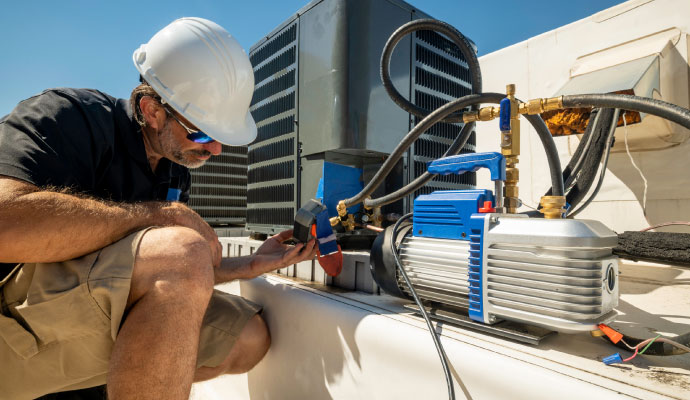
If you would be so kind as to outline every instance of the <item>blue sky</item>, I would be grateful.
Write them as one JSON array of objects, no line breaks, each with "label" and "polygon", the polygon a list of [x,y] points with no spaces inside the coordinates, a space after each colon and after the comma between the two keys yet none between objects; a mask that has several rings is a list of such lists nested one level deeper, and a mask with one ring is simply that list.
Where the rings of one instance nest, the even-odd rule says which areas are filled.
[{"label": "blue sky", "polygon": [[[131,53],[160,29],[176,18],[187,16],[197,16],[214,20],[233,34],[246,50],[308,2],[308,0],[253,0],[249,1],[221,0],[120,1],[74,0],[16,0],[4,2],[0,16],[0,116],[7,114],[21,100],[47,88],[60,86],[96,88],[117,97],[126,97],[137,82],[138,75],[131,61]],[[408,0],[412,5],[436,18],[452,24],[477,44],[480,56],[588,16],[622,2],[621,0],[532,0],[526,1]]]}]

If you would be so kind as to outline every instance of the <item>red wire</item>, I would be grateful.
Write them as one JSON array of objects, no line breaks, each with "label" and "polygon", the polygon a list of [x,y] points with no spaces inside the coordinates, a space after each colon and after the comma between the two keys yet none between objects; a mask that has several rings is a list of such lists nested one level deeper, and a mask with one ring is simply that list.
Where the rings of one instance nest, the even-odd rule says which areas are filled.
[{"label": "red wire", "polygon": [[627,362],[635,358],[638,353],[639,349],[639,344],[638,347],[635,347],[635,351],[633,355],[628,358],[624,359],[623,362]]},{"label": "red wire", "polygon": [[623,362],[626,362],[631,360],[637,356],[638,354],[639,349],[644,346],[647,346],[643,351],[645,350],[661,335],[656,336],[658,337],[647,339],[639,343],[635,346],[635,351],[633,355],[628,358],[624,359]]}]

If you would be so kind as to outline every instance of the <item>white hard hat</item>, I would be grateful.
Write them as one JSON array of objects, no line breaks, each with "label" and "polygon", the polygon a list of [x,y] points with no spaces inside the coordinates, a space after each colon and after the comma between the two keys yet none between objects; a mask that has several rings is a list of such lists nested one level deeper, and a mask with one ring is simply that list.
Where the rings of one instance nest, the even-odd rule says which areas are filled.
[{"label": "white hard hat", "polygon": [[219,142],[230,145],[246,145],[256,138],[256,125],[248,109],[254,90],[254,75],[249,59],[239,44],[225,29],[213,22],[202,18],[182,18],[174,21],[153,36],[147,44],[143,44],[133,53],[133,61],[140,74],[165,102],[206,134]]}]

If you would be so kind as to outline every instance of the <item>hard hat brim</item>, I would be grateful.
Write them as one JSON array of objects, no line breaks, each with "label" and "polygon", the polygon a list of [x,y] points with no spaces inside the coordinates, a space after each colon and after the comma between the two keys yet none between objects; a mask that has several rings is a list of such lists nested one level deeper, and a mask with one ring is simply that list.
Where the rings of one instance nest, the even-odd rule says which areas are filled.
[{"label": "hard hat brim", "polygon": [[238,120],[229,122],[221,126],[217,126],[203,125],[198,127],[209,136],[222,144],[234,146],[241,146],[248,145],[256,139],[257,133],[257,128],[254,120],[250,112],[247,112],[243,121]]}]

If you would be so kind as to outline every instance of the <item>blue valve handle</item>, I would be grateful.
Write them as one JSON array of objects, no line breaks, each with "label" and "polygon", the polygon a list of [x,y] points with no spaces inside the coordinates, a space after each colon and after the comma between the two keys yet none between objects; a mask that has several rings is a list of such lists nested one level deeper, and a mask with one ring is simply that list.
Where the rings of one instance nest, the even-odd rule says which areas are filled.
[{"label": "blue valve handle", "polygon": [[502,154],[495,152],[487,152],[485,153],[471,153],[452,156],[443,158],[430,162],[428,166],[428,172],[434,174],[448,175],[449,174],[462,174],[466,172],[473,172],[483,167],[489,168],[492,181],[500,180],[505,182],[506,176],[506,161]]},{"label": "blue valve handle", "polygon": [[510,120],[511,116],[511,104],[510,99],[505,98],[500,101],[499,124],[499,128],[501,132],[510,132],[511,130]]}]

